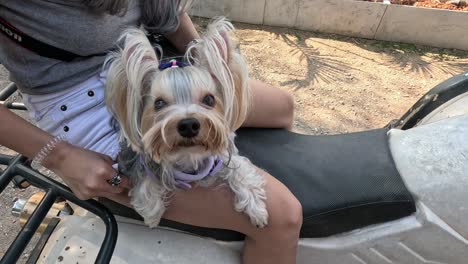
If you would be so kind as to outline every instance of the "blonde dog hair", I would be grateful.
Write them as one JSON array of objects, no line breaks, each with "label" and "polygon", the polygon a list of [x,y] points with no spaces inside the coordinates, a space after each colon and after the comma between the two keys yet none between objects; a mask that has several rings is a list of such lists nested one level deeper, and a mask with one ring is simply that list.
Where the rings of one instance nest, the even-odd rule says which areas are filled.
[{"label": "blonde dog hair", "polygon": [[[170,193],[178,187],[177,171],[190,174],[209,171],[193,184],[208,186],[221,181],[229,186],[235,195],[234,204],[235,210],[246,213],[254,226],[263,227],[268,224],[268,214],[265,202],[266,198],[264,178],[248,159],[239,155],[234,143],[235,132],[246,119],[250,104],[250,97],[247,65],[240,53],[233,34],[234,26],[224,18],[218,18],[211,23],[198,42],[191,45],[185,54],[185,61],[174,61],[162,64],[159,56],[162,52],[160,46],[153,47],[143,31],[138,29],[128,29],[122,37],[123,48],[111,55],[106,63],[109,67],[106,91],[106,104],[120,125],[122,141],[127,143],[123,150],[130,148],[137,153],[132,155],[135,173],[130,173],[133,188],[130,193],[132,205],[150,227],[157,226],[167,206]],[[208,175],[216,168],[208,162],[216,159],[220,167],[213,175]],[[118,164],[126,164],[124,160]]]},{"label": "blonde dog hair", "polygon": [[[159,46],[153,47],[143,31],[139,29],[128,29],[120,39],[124,44],[123,49],[111,54],[106,63],[109,67],[106,94],[107,105],[121,126],[123,136],[134,150],[141,152],[143,148],[141,140],[143,136],[141,129],[141,121],[144,101],[142,96],[148,93],[152,82],[160,72],[159,67],[160,60],[154,48],[161,50]],[[248,72],[246,63],[238,51],[232,32],[234,28],[230,22],[223,18],[219,18],[210,24],[200,40],[188,48],[185,57],[194,66],[208,71],[217,85],[217,91],[221,97],[226,122],[232,132],[239,128],[246,119],[250,104],[250,95],[248,83]],[[176,79],[185,77],[176,75],[170,77]]]}]

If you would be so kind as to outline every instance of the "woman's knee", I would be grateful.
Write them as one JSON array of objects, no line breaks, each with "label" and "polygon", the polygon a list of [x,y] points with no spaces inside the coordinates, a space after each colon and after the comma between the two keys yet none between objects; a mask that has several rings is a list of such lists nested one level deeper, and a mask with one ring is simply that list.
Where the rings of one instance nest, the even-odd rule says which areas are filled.
[{"label": "woman's knee", "polygon": [[275,210],[275,214],[270,217],[272,217],[271,222],[271,227],[276,230],[281,231],[288,231],[294,233],[299,232],[303,221],[302,206],[295,196],[291,196],[286,199],[283,204],[277,205],[282,208],[279,210]]},{"label": "woman's knee", "polygon": [[303,220],[303,211],[302,206],[298,199],[294,195],[286,186],[265,171],[259,170],[264,176],[266,180],[267,192],[267,208],[269,215],[268,226],[263,230],[257,230],[255,235],[273,238],[274,240],[283,239],[287,240],[291,242],[298,239]]},{"label": "woman's knee", "polygon": [[284,110],[283,108],[282,115],[282,122],[286,128],[291,128],[293,123],[294,115],[295,104],[293,96],[289,93],[287,92],[283,92]]},{"label": "woman's knee", "polygon": [[[292,95],[285,91],[258,80],[250,80],[250,83],[252,90],[253,103],[251,112],[247,120],[245,125],[257,127],[262,126],[272,127],[291,128],[292,126],[294,114],[294,99]],[[265,122],[265,118],[270,121]]]},{"label": "woman's knee", "polygon": [[302,211],[302,207],[298,200],[292,195],[280,203],[271,204],[269,210],[269,223],[266,228],[257,230],[255,233],[249,236],[255,240],[268,241],[272,242],[273,241],[280,242],[286,245],[286,244],[295,245],[298,241],[303,219]]}]

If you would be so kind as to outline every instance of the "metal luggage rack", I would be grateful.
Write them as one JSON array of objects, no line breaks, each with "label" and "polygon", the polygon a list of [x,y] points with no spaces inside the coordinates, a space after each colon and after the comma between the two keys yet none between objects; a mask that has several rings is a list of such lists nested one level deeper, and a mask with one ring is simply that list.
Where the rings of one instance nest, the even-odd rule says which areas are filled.
[{"label": "metal luggage rack", "polygon": [[[16,237],[0,261],[0,264],[5,264],[16,263],[51,208],[57,199],[61,198],[69,201],[87,210],[101,218],[106,227],[106,233],[97,257],[94,263],[110,263],[117,240],[118,230],[117,223],[113,215],[108,209],[98,202],[94,200],[90,200],[84,201],[77,198],[68,187],[34,170],[30,166],[30,161],[22,155],[14,156],[0,154],[0,165],[4,165],[8,166],[4,170],[0,170],[0,193],[3,192],[10,182],[19,188],[31,185],[46,191],[44,197],[32,213],[30,217]],[[0,103],[10,109],[17,110],[27,110],[23,103],[5,102],[17,89],[15,84],[10,84],[0,92]]]}]

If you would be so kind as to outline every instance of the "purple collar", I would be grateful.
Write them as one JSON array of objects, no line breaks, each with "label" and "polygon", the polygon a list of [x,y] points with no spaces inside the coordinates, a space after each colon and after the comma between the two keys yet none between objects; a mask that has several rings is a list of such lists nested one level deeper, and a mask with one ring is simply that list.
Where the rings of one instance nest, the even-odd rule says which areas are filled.
[{"label": "purple collar", "polygon": [[[222,160],[219,158],[211,156],[205,161],[203,165],[199,170],[194,173],[188,173],[173,169],[173,175],[178,187],[184,189],[189,189],[192,187],[189,183],[200,180],[206,177],[214,176],[217,173],[222,169]],[[148,167],[143,156],[144,155],[140,155],[140,161],[144,169],[146,174],[150,177],[154,179],[159,179]]]}]

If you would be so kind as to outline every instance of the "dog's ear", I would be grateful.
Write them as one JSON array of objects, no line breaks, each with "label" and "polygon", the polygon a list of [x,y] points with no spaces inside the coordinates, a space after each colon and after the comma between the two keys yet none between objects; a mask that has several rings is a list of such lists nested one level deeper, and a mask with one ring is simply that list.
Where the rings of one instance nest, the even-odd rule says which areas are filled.
[{"label": "dog's ear", "polygon": [[158,68],[159,62],[154,48],[151,44],[143,31],[136,29],[130,29],[125,31],[120,40],[123,46],[119,51],[111,54],[105,63],[109,68],[106,86],[106,100],[107,106],[119,123],[121,130],[121,135],[134,150],[138,152],[142,151],[141,135],[141,118],[143,109],[144,95],[149,92],[151,81]]},{"label": "dog's ear", "polygon": [[187,54],[188,58],[193,60],[195,65],[200,65],[207,68],[218,85],[219,92],[222,96],[223,103],[225,110],[226,118],[230,126],[233,131],[239,128],[245,120],[250,106],[250,95],[248,81],[248,72],[247,65],[237,46],[237,41],[234,36],[234,28],[232,24],[221,16],[209,24],[206,31],[199,42],[189,47]]}]

